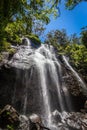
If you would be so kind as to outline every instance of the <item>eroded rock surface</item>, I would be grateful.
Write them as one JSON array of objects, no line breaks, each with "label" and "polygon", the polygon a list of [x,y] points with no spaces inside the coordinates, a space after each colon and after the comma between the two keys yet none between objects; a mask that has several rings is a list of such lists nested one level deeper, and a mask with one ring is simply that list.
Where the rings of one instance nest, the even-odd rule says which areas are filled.
[{"label": "eroded rock surface", "polygon": [[70,112],[65,112],[65,111],[61,113],[56,110],[56,111],[53,112],[53,116],[54,122],[57,126],[58,128],[58,130],[63,130],[61,129],[66,130],[87,130],[87,113],[76,112],[72,112],[68,113]]},{"label": "eroded rock surface", "polygon": [[87,130],[87,114],[85,111],[84,113],[80,112],[66,112],[64,111],[61,113],[57,110],[54,111],[51,116],[53,121],[50,128],[46,127],[45,124],[42,123],[43,117],[41,119],[37,114],[33,114],[29,116],[24,115],[20,115],[11,105],[6,105],[0,112],[0,129],[4,130],[4,129],[8,130],[6,129],[12,128],[18,130],[46,130],[44,129],[49,130],[58,130],[56,129],[61,130]]}]

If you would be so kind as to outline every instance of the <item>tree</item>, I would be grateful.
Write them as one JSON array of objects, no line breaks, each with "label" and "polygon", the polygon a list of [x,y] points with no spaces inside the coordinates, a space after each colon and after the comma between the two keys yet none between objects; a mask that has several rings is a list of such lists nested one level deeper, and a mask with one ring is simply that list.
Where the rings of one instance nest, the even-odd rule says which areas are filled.
[{"label": "tree", "polygon": [[87,47],[87,27],[83,27],[85,28],[82,28],[81,37],[80,36],[82,44],[85,45],[86,49]]},{"label": "tree", "polygon": [[81,2],[86,1],[87,1],[87,0],[66,0],[65,5],[67,9],[71,10],[72,9]]},{"label": "tree", "polygon": [[[15,21],[16,24],[22,23],[24,28],[26,32],[27,33],[31,33],[33,29],[33,25],[34,21],[33,23],[34,19],[35,21],[37,20],[41,21],[46,24],[50,22],[50,17],[49,17],[50,15],[57,16],[58,12],[57,5],[59,1],[58,0],[54,0],[50,1],[51,0],[44,0],[46,1],[42,0],[14,0],[16,1],[12,0],[1,0],[0,3],[0,36],[1,34],[0,39],[1,39],[3,35],[7,34],[5,32],[5,28],[9,25],[7,24],[13,23],[13,25]],[[20,21],[19,22],[19,23],[16,22]]]},{"label": "tree", "polygon": [[48,33],[47,35],[46,42],[50,43],[48,44],[53,44],[53,43],[61,45],[65,45],[68,41],[68,37],[65,30],[63,28],[60,32],[60,30],[55,30],[54,32],[54,30]]},{"label": "tree", "polygon": [[45,28],[43,22],[42,22],[39,20],[34,20],[33,23],[32,32],[36,35],[40,36],[43,35]]},{"label": "tree", "polygon": [[70,38],[70,44],[80,44],[80,39],[81,38],[77,37],[76,33],[75,33],[71,35]]}]

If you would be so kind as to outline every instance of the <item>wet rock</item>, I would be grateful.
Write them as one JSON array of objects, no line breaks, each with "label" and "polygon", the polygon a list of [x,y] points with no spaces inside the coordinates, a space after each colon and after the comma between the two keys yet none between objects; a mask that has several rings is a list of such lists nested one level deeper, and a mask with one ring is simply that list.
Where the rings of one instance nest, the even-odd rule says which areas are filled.
[{"label": "wet rock", "polygon": [[28,117],[24,115],[19,115],[19,113],[10,105],[6,105],[0,112],[0,130],[17,129],[15,130],[43,130],[45,129],[50,130],[50,129],[46,127],[42,124],[42,120],[41,120],[40,116],[36,115],[38,114],[33,114],[29,117]]},{"label": "wet rock", "polygon": [[0,115],[0,127],[3,128],[7,128],[8,124],[10,126],[14,126],[12,127],[17,128],[19,124],[20,120],[19,122],[19,115],[17,111],[11,106],[9,105],[7,105],[1,110]]},{"label": "wet rock", "polygon": [[[53,121],[54,125],[56,125],[58,130],[87,130],[87,114],[86,113],[76,112],[68,112],[62,111],[64,112],[60,112],[56,110],[52,113],[54,117],[57,116],[58,118],[58,119],[57,120],[55,119],[57,118],[53,118],[53,119],[57,121],[55,121],[54,123]],[[59,117],[61,117],[60,120],[58,120],[59,119]]]},{"label": "wet rock", "polygon": [[32,114],[29,118],[30,118],[30,130],[46,130],[44,129],[49,130],[50,130],[50,129],[46,127],[42,124],[42,120],[40,116],[36,114]]},{"label": "wet rock", "polygon": [[42,128],[40,127],[42,123],[40,116],[37,115],[37,114],[33,114],[29,117],[31,121],[30,125],[30,129],[33,130],[33,129],[36,130],[40,130]]},{"label": "wet rock", "polygon": [[1,66],[5,65],[8,61],[9,55],[9,53],[7,52],[3,52],[1,53],[2,57],[2,60],[0,62],[0,69],[1,67]]},{"label": "wet rock", "polygon": [[29,118],[24,115],[20,115],[19,118],[20,122],[19,129],[17,130],[29,130],[30,128],[30,122]]},{"label": "wet rock", "polygon": [[61,122],[61,115],[59,111],[58,110],[54,110],[56,111],[53,111],[52,116],[54,124],[55,123]]},{"label": "wet rock", "polygon": [[39,116],[36,114],[31,114],[33,115],[29,116],[30,120],[34,123],[38,123],[42,124],[42,122],[40,116]]}]

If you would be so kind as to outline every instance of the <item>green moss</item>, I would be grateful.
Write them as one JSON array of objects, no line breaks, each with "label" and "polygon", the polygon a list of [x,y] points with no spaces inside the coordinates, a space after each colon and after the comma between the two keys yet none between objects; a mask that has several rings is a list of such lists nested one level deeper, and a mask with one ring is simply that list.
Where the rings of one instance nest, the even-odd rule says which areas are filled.
[{"label": "green moss", "polygon": [[4,40],[2,41],[0,41],[0,53],[2,51],[6,51],[11,48],[11,44],[8,42]]},{"label": "green moss", "polygon": [[20,37],[16,34],[14,35],[11,37],[10,37],[9,41],[13,42],[11,43],[20,44],[21,42],[21,41]]},{"label": "green moss", "polygon": [[3,57],[1,53],[0,54],[0,63],[2,61]]},{"label": "green moss", "polygon": [[33,34],[30,34],[25,36],[28,37],[33,43],[37,45],[41,45],[41,42],[38,36]]},{"label": "green moss", "polygon": [[7,125],[7,129],[10,130],[14,130],[14,127],[11,125]]},{"label": "green moss", "polygon": [[8,52],[10,57],[14,55],[13,54],[17,51],[15,50],[17,49],[11,48],[11,44],[4,39],[4,40],[0,42],[0,53],[1,51],[0,56],[0,63],[3,59],[3,54],[2,53],[3,51]]},{"label": "green moss", "polygon": [[[20,34],[22,30],[19,29],[22,29],[22,27],[19,26],[19,24],[17,24],[16,22],[10,23],[6,26],[6,28],[5,28],[5,33],[6,33],[7,41],[10,41],[11,43],[13,43],[13,44],[20,44],[21,43]],[[20,31],[19,30],[20,30]]]},{"label": "green moss", "polygon": [[11,114],[8,110],[6,114],[9,115]]},{"label": "green moss", "polygon": [[9,48],[11,49],[8,49],[9,54],[14,54],[16,51],[17,50],[13,48]]}]

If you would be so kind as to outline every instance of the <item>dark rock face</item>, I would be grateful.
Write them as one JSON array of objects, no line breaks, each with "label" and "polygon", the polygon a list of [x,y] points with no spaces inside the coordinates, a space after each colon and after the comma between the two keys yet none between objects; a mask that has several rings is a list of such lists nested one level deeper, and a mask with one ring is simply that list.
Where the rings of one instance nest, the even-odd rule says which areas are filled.
[{"label": "dark rock face", "polygon": [[[19,51],[21,52],[14,55],[13,57],[11,61],[10,59],[9,61],[9,56],[7,60],[7,56],[0,65],[0,106],[1,108],[5,106],[6,104],[10,104],[14,106],[16,109],[22,113],[25,113],[25,111],[30,114],[35,112],[37,113],[41,113],[41,110],[42,102],[40,102],[40,88],[39,90],[40,85],[38,81],[39,79],[37,69],[35,65],[31,59],[31,61],[26,58],[26,61],[24,58],[22,62],[20,56],[20,53],[21,53],[21,57],[22,55],[22,54],[27,56],[31,56],[32,52],[31,50],[27,52],[25,52],[25,50],[26,46],[22,46],[20,50],[20,46],[19,48],[18,46],[18,51],[21,50]],[[26,100],[27,100],[27,107],[25,106],[26,104]],[[26,99],[26,95],[27,95],[27,99]],[[22,67],[23,65],[24,67],[24,68]],[[26,53],[28,54],[25,54]],[[12,63],[9,63],[10,62]]]},{"label": "dark rock face", "polygon": [[[25,97],[26,93],[28,95],[27,98],[28,103],[27,105],[26,112],[32,113],[36,112],[40,113],[41,109],[42,102],[40,102],[39,97],[40,93],[38,85],[39,87],[40,85],[38,83],[38,75],[37,70],[33,67],[26,71],[27,70],[23,70],[11,67],[9,68],[7,68],[3,66],[0,70],[0,78],[1,76],[0,81],[0,107],[4,107],[6,103],[7,104],[12,104],[16,109],[22,113],[24,113],[24,109]],[[32,71],[32,76],[31,73],[31,69]]]},{"label": "dark rock face", "polygon": [[[17,109],[18,110],[22,113],[26,113],[30,114],[36,112],[36,113],[40,113],[42,111],[40,110],[41,108],[42,103],[40,101],[40,91],[38,82],[39,78],[38,80],[38,74],[36,69],[32,67],[32,69],[31,67],[28,71],[27,69],[27,72],[22,70],[19,71],[18,69],[17,75],[18,73],[18,77],[16,77],[17,79],[15,83],[15,86],[14,95],[12,99],[12,104],[15,105],[15,106]],[[27,105],[26,103],[27,101]]]},{"label": "dark rock face", "polygon": [[84,104],[87,98],[87,96],[83,94],[80,84],[81,83],[77,83],[79,82],[77,81],[75,76],[73,76],[73,75],[69,69],[65,66],[63,62],[62,63],[62,73],[63,71],[62,75],[63,75],[62,81],[63,83],[67,88],[69,92],[71,99],[71,101],[73,105],[73,110],[76,111],[80,111],[80,109],[84,107]]},{"label": "dark rock face", "polygon": [[10,104],[13,102],[11,101],[14,91],[14,85],[16,78],[16,74],[13,68],[7,68],[4,66],[2,66],[0,70],[0,91],[1,89],[0,94],[0,107],[4,107],[6,104]]}]

